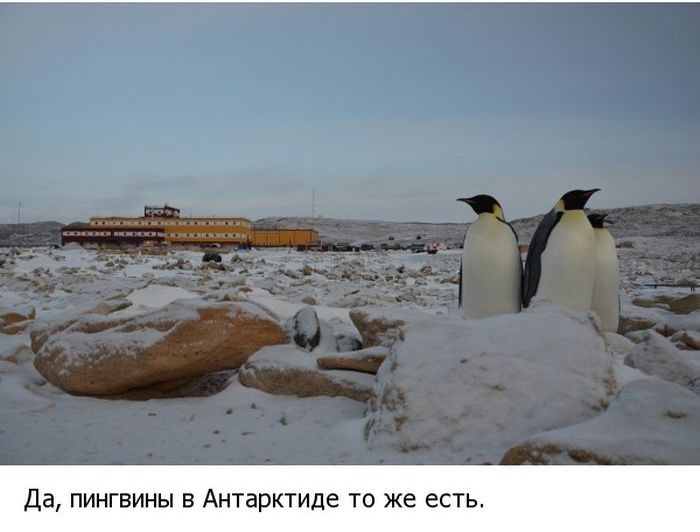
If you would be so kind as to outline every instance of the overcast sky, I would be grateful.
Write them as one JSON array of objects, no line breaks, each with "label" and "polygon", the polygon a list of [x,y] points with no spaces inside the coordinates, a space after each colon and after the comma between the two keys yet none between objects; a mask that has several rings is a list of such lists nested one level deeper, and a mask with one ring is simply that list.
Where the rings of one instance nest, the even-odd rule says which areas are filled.
[{"label": "overcast sky", "polygon": [[509,219],[546,212],[568,189],[600,187],[589,206],[600,208],[664,202],[700,202],[700,5],[5,5],[0,5],[0,223],[16,222],[20,200],[23,221],[54,220],[66,223],[96,215],[140,215],[144,204],[169,202],[190,215],[226,215],[247,217],[312,215],[312,189],[316,191],[316,213],[328,217],[406,221],[471,221],[475,214],[455,198],[488,192],[499,199]]}]

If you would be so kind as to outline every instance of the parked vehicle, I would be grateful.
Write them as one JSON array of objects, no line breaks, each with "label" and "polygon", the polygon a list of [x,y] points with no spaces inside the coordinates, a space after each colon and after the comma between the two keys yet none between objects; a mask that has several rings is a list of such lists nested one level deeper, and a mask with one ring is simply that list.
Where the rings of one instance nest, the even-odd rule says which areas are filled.
[{"label": "parked vehicle", "polygon": [[215,252],[205,252],[202,258],[202,262],[207,262],[214,261],[218,263],[222,261],[222,258],[220,254]]}]

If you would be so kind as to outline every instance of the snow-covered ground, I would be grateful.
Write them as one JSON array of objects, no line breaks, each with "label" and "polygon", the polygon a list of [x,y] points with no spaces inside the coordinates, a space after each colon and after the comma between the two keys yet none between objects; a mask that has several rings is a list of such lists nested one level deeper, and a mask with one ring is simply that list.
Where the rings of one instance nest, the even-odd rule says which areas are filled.
[{"label": "snow-covered ground", "polygon": [[[460,250],[447,250],[432,256],[401,251],[348,253],[305,253],[284,249],[224,253],[222,264],[201,265],[201,252],[172,251],[164,255],[101,252],[79,248],[5,250],[0,251],[0,313],[32,305],[36,311],[31,323],[15,334],[0,334],[0,464],[349,464],[408,463],[453,464],[497,462],[508,447],[471,449],[470,445],[427,445],[408,450],[391,446],[392,436],[383,445],[376,434],[367,439],[367,404],[345,397],[300,397],[269,394],[243,385],[234,371],[226,388],[211,396],[140,401],[71,396],[45,380],[34,367],[30,333],[39,324],[49,324],[90,311],[106,301],[129,301],[109,317],[128,318],[164,307],[176,299],[195,298],[212,302],[240,298],[249,299],[270,309],[283,323],[307,303],[313,305],[320,318],[331,325],[335,333],[358,335],[348,311],[369,308],[375,313],[400,311],[409,320],[416,318],[415,330],[446,330],[435,353],[425,352],[425,358],[460,348],[457,290]],[[691,294],[688,288],[650,288],[650,282],[694,284],[700,280],[700,237],[690,236],[628,237],[620,250],[622,316],[649,321],[645,329],[663,326],[698,337],[700,314],[676,315],[653,298],[663,294],[668,300]],[[656,378],[624,362],[636,344],[618,335],[608,335],[601,352],[609,354],[615,382],[608,383],[609,402],[627,382]],[[679,393],[674,412],[686,404],[688,412],[678,413],[691,427],[680,434],[699,435],[698,395]],[[691,372],[700,365],[700,353],[685,346],[682,353]],[[538,402],[559,400],[540,387],[529,390],[530,398]],[[692,445],[676,457],[680,463],[700,463]],[[637,392],[648,403],[666,387]],[[544,425],[535,442],[546,442],[547,430],[566,427]],[[634,402],[633,390],[623,394],[625,402],[616,412]],[[568,342],[564,331],[557,336],[555,349]],[[649,423],[650,430],[668,430],[665,424]],[[406,343],[418,334],[408,327]],[[507,337],[510,325],[504,320],[502,334]],[[507,436],[510,429],[506,420],[502,429]],[[546,328],[538,328],[535,334],[547,334]],[[571,424],[581,422],[579,411]],[[468,435],[459,434],[459,441],[469,440]],[[403,349],[413,353],[421,346]],[[489,331],[500,330],[498,321]],[[596,345],[593,336],[586,345]]]}]

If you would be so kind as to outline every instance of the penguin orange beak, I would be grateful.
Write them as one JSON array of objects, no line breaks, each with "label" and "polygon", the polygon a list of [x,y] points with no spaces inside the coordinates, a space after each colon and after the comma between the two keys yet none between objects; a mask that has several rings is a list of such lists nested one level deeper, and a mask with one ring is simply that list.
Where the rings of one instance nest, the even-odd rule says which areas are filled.
[{"label": "penguin orange beak", "polygon": [[458,198],[457,201],[461,201],[469,204],[472,205],[474,204],[474,199],[472,198]]},{"label": "penguin orange beak", "polygon": [[588,190],[583,192],[581,195],[584,197],[588,198],[594,194],[595,193],[601,190],[602,189],[596,188],[594,189]]}]

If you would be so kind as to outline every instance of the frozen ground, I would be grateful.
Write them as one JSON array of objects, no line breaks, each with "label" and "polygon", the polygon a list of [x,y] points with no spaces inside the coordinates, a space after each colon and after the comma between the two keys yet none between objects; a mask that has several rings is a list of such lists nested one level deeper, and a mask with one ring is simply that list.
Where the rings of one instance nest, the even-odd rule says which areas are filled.
[{"label": "frozen ground", "polygon": [[[324,397],[302,398],[272,395],[241,385],[234,373],[227,388],[213,396],[142,401],[116,400],[71,396],[44,380],[34,368],[29,335],[32,325],[17,334],[0,334],[0,358],[12,358],[0,361],[0,464],[310,464],[412,463],[459,464],[498,460],[503,450],[481,450],[473,456],[448,445],[405,452],[379,445],[369,448],[363,434],[366,405],[353,399]],[[433,256],[407,252],[305,253],[284,249],[223,253],[222,269],[202,265],[200,252],[175,251],[159,256],[100,252],[78,248],[51,250],[45,247],[17,250],[0,248],[0,310],[30,305],[36,309],[35,323],[52,322],[73,313],[86,312],[109,299],[128,299],[133,305],[114,314],[126,317],[165,306],[177,298],[199,298],[216,301],[227,295],[251,299],[272,309],[283,320],[293,315],[305,301],[313,303],[320,317],[332,324],[335,332],[356,331],[348,316],[349,309],[370,307],[417,313],[452,323],[457,319],[457,286],[460,252],[452,249]],[[683,235],[654,236],[625,236],[620,250],[622,316],[646,317],[654,323],[675,324],[685,330],[700,330],[698,313],[676,317],[663,308],[634,305],[632,301],[664,295],[678,297],[690,294],[687,288],[650,288],[646,283],[697,283],[700,279],[700,237],[694,225]],[[631,347],[618,337],[611,345],[619,385],[648,377],[622,362]],[[699,351],[685,350],[688,359],[700,363]],[[679,460],[688,461],[686,453]]]}]

